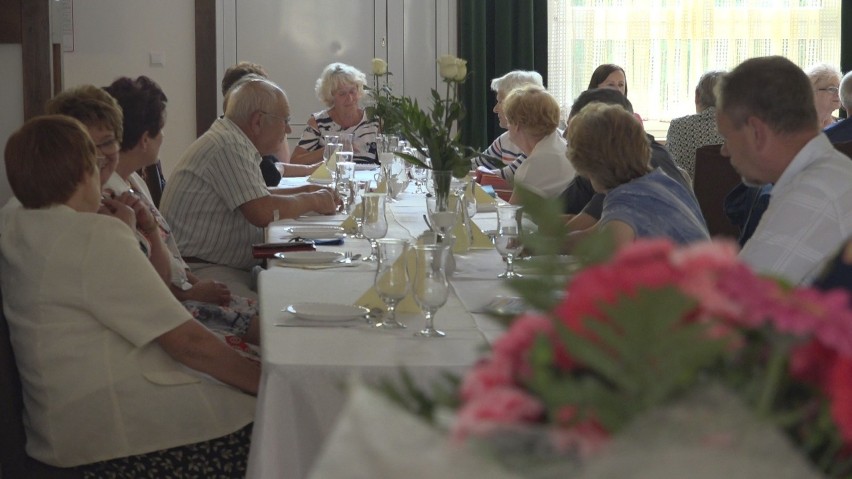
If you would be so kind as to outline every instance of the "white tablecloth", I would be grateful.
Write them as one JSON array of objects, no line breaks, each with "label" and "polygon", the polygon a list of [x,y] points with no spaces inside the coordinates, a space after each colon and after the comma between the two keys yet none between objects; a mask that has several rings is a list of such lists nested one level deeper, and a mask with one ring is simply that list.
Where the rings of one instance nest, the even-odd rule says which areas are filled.
[{"label": "white tablecloth", "polygon": [[[479,356],[481,347],[500,333],[502,327],[486,315],[477,313],[497,294],[510,294],[495,277],[505,266],[494,249],[455,255],[457,270],[451,281],[453,293],[436,315],[435,325],[448,333],[446,338],[427,339],[415,338],[413,332],[422,326],[424,320],[421,314],[398,314],[399,319],[409,325],[408,329],[395,331],[377,330],[364,323],[353,327],[275,327],[290,315],[282,310],[294,302],[325,302],[351,304],[373,284],[375,265],[370,263],[323,270],[309,270],[279,266],[274,260],[260,276],[258,292],[260,300],[263,369],[249,460],[248,478],[305,478],[344,405],[346,380],[355,373],[371,385],[385,379],[398,380],[401,366],[406,367],[420,385],[424,385],[438,378],[443,371],[464,372]],[[387,237],[412,238],[426,229],[422,217],[425,208],[424,196],[411,193],[413,185],[388,207],[389,231]],[[288,235],[286,228],[293,225],[339,224],[346,215],[312,216],[278,222],[267,228],[268,241],[279,241]],[[368,241],[346,238],[343,246],[317,247],[322,250],[351,251],[365,255],[369,253]],[[484,229],[492,229],[496,221],[494,213],[481,213],[472,219]]]}]

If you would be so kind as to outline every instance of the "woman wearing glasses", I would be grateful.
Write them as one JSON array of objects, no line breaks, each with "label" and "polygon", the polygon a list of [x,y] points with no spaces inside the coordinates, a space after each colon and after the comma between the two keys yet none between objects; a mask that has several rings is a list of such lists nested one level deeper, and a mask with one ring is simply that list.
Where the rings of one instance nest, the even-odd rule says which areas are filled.
[{"label": "woman wearing glasses", "polygon": [[[66,115],[77,119],[83,123],[96,146],[96,158],[100,172],[99,177],[102,188],[115,176],[119,160],[120,141],[123,134],[123,118],[121,110],[115,99],[103,90],[93,85],[83,85],[63,91],[47,102],[45,109],[48,114],[57,114]],[[122,192],[104,188],[102,203],[99,213],[117,217],[129,226],[135,232],[141,248],[149,258],[155,269],[165,281],[170,277],[170,271],[168,250],[160,237],[157,223],[146,204],[137,196],[127,191]]]},{"label": "woman wearing glasses", "polygon": [[375,143],[378,130],[378,122],[368,120],[364,110],[360,105],[360,101],[363,96],[366,78],[364,73],[352,66],[341,63],[332,63],[325,68],[316,83],[316,96],[329,108],[311,115],[298,143],[291,156],[291,163],[312,164],[322,161],[322,154],[325,143],[323,138],[327,135],[353,134],[353,161],[360,163],[378,163]]},{"label": "woman wearing glasses", "polygon": [[137,248],[136,239],[124,224],[96,213],[102,201],[96,148],[82,123],[66,115],[52,115],[33,118],[9,137],[4,156],[10,186],[21,204],[4,208],[0,217],[0,274],[9,328],[23,390],[28,455],[57,467],[76,467],[86,478],[127,477],[244,477],[260,372],[259,364],[241,356],[192,318],[160,280]]},{"label": "woman wearing glasses", "polygon": [[833,113],[840,108],[839,86],[841,79],[841,74],[837,68],[827,64],[817,64],[810,67],[806,72],[810,80],[814,90],[818,121],[820,122],[820,128],[824,128],[836,122],[837,118],[833,116]]}]

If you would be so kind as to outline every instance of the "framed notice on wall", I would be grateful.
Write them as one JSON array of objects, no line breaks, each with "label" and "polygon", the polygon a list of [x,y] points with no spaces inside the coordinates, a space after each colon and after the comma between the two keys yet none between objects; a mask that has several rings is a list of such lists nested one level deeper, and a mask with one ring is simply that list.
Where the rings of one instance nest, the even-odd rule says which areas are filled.
[{"label": "framed notice on wall", "polygon": [[55,0],[51,2],[51,24],[52,44],[60,44],[63,52],[74,52],[74,34],[73,11],[73,0]]}]

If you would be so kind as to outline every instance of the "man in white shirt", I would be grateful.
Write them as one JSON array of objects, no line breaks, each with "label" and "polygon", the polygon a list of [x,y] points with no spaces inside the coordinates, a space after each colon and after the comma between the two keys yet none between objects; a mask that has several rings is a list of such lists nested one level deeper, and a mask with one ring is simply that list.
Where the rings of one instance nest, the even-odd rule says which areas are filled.
[{"label": "man in white shirt", "polygon": [[774,274],[795,284],[808,283],[818,274],[828,259],[852,232],[852,161],[834,149],[819,127],[811,84],[804,72],[786,58],[775,56],[755,58],[745,61],[722,79],[718,88],[717,128],[725,140],[721,152],[728,156],[745,183],[755,185],[774,184],[770,203],[755,231],[740,253],[741,258],[759,272]]},{"label": "man in white shirt", "polygon": [[262,156],[276,151],[289,132],[289,105],[284,91],[268,79],[256,78],[237,85],[230,92],[224,117],[217,119],[206,133],[200,137],[187,149],[168,182],[161,201],[161,211],[171,226],[179,248],[197,276],[203,279],[215,279],[227,284],[232,292],[244,296],[255,296],[250,290],[252,268],[259,263],[252,255],[252,244],[264,242],[263,228],[278,218],[293,218],[308,212],[331,214],[336,210],[335,197],[329,190],[314,186],[286,189],[267,189],[258,165]]}]

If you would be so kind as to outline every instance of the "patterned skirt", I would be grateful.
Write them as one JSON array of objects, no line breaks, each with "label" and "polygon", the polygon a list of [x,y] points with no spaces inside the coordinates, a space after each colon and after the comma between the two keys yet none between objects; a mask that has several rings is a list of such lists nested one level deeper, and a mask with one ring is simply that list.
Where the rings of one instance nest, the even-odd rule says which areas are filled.
[{"label": "patterned skirt", "polygon": [[241,479],[245,477],[253,423],[248,425],[239,430],[226,436],[202,442],[139,455],[114,459],[77,467],[85,479],[134,479],[138,478],[163,479],[170,478],[193,479]]}]

